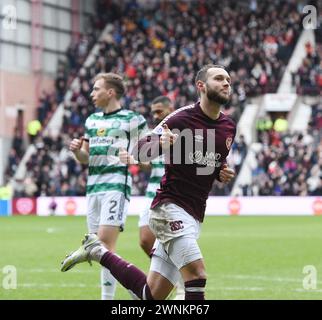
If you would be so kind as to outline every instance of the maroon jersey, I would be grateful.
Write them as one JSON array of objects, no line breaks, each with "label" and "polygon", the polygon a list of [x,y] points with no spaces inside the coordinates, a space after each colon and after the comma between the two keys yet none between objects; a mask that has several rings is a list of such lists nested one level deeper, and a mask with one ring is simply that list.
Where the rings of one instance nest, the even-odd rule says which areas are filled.
[{"label": "maroon jersey", "polygon": [[[202,110],[198,101],[196,104],[180,108],[168,116],[152,131],[157,139],[162,133],[162,126],[165,122],[173,133],[179,133],[178,139],[169,153],[165,166],[165,173],[161,181],[160,186],[151,205],[152,209],[163,203],[169,202],[174,203],[181,207],[196,219],[203,222],[206,206],[206,201],[215,179],[219,179],[219,171],[226,162],[226,158],[235,137],[236,131],[236,126],[233,120],[221,113],[218,119],[214,120],[205,115]],[[149,139],[141,140],[138,145],[139,151],[151,141],[151,135]]]}]

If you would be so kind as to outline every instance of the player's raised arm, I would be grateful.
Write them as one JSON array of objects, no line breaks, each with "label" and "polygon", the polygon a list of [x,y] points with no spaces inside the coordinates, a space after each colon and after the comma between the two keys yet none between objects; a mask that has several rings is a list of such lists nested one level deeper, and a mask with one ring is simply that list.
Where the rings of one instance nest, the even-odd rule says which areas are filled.
[{"label": "player's raised arm", "polygon": [[162,127],[163,129],[162,134],[160,138],[160,144],[162,149],[166,150],[170,148],[176,141],[178,137],[178,134],[174,134],[168,127],[167,124],[163,124]]},{"label": "player's raised arm", "polygon": [[163,126],[158,126],[154,129],[152,133],[139,140],[132,152],[134,159],[140,162],[148,162],[156,158],[165,152],[164,151],[170,148],[170,146],[174,144],[178,137],[178,134],[173,134],[166,124],[161,125]]}]

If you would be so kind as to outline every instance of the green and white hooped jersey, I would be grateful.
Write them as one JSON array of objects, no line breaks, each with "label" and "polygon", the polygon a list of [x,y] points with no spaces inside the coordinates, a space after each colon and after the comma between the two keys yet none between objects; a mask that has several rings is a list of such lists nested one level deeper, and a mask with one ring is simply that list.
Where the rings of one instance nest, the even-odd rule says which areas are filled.
[{"label": "green and white hooped jersey", "polygon": [[147,187],[145,196],[148,198],[154,198],[156,194],[156,190],[160,187],[160,182],[165,172],[164,165],[164,155],[159,156],[161,157],[156,158],[151,161],[151,172],[148,185]]},{"label": "green and white hooped jersey", "polygon": [[148,129],[145,118],[141,115],[135,112],[128,110],[122,109],[108,114],[101,112],[95,113],[89,116],[85,123],[85,139],[89,139],[89,162],[87,186],[86,191],[87,195],[91,195],[111,191],[122,191],[128,200],[131,194],[132,179],[131,175],[128,171],[128,166],[120,162],[118,155],[119,148],[123,148],[130,153],[138,140],[148,133]]}]

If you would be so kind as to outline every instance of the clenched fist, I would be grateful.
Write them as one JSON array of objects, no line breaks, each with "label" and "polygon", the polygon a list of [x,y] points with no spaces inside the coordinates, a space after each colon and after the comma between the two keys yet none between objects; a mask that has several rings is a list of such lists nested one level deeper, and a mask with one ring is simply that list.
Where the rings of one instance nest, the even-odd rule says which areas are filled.
[{"label": "clenched fist", "polygon": [[76,138],[72,140],[69,146],[69,150],[73,152],[74,153],[81,149],[83,142],[83,137],[79,138],[81,139],[76,139]]},{"label": "clenched fist", "polygon": [[221,182],[224,183],[228,183],[235,177],[235,173],[234,170],[228,167],[225,163],[220,171],[219,176]]},{"label": "clenched fist", "polygon": [[160,139],[160,144],[163,149],[169,149],[171,145],[173,145],[176,141],[178,137],[178,134],[173,134],[169,128],[168,128],[167,124],[163,124],[162,127],[163,127],[163,131],[161,136]]},{"label": "clenched fist", "polygon": [[119,151],[119,156],[120,160],[122,163],[128,165],[135,164],[139,163],[134,159],[134,157],[127,152],[124,148],[120,148]]}]

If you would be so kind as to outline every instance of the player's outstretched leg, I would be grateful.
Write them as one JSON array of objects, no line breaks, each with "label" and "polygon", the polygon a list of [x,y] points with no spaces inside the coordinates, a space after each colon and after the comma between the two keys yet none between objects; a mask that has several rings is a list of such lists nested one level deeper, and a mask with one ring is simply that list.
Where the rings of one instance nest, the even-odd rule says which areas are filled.
[{"label": "player's outstretched leg", "polygon": [[[80,263],[88,261],[91,265],[91,260],[95,260],[95,256],[89,254],[92,250],[92,249],[96,248],[100,250],[104,250],[104,248],[101,243],[96,234],[86,234],[84,239],[82,241],[82,245],[77,250],[66,256],[64,260],[61,264],[61,271],[64,272],[69,270],[75,266],[76,265]],[[105,251],[109,251],[106,249],[105,247]]]},{"label": "player's outstretched leg", "polygon": [[65,272],[74,267],[75,265],[86,261],[90,262],[92,260],[98,262],[103,266],[110,270],[111,274],[127,289],[140,299],[145,300],[153,300],[150,288],[148,284],[146,275],[140,270],[130,263],[127,262],[117,255],[106,249],[95,234],[87,234],[84,239],[80,248],[73,252],[65,258],[63,262],[62,261],[61,271]]}]

